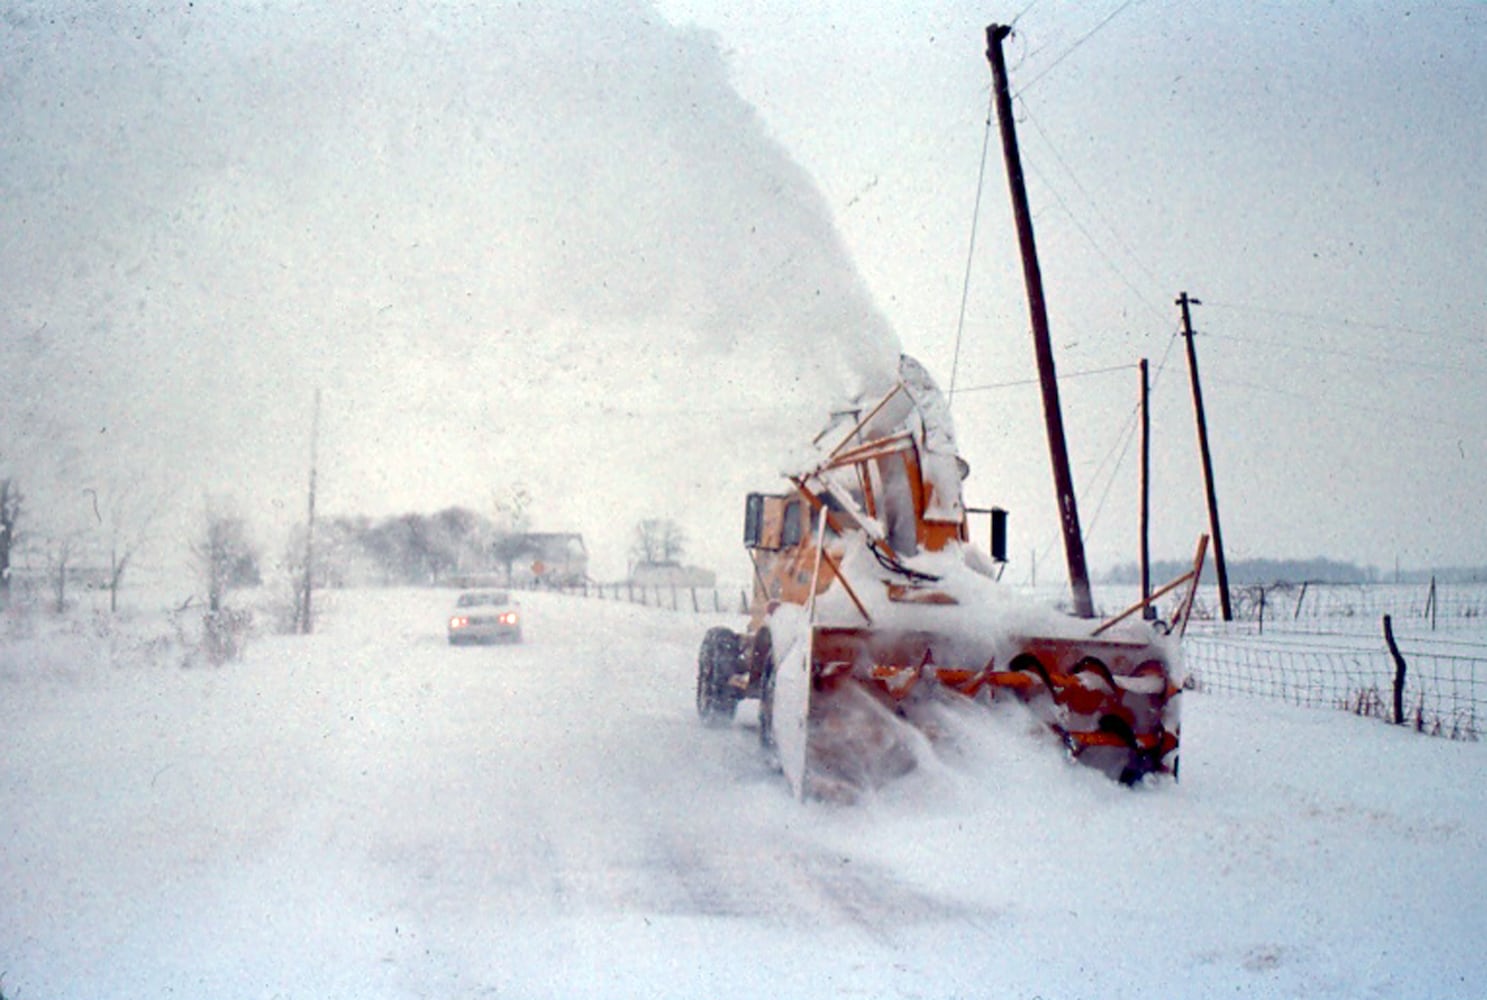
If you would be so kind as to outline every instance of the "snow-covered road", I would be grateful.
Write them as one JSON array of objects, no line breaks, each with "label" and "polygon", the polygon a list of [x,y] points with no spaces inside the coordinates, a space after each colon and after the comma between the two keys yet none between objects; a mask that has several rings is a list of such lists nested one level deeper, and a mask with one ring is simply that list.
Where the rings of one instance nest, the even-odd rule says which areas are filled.
[{"label": "snow-covered road", "polygon": [[1130,792],[1064,762],[1016,717],[959,720],[958,753],[852,809],[796,804],[758,750],[749,707],[727,731],[704,730],[692,714],[692,671],[699,636],[716,619],[544,595],[528,595],[524,645],[450,649],[442,638],[448,592],[398,590],[330,594],[317,636],[259,638],[238,665],[181,670],[144,619],[101,639],[83,615],[74,629],[38,620],[35,638],[0,640],[0,990],[6,998],[191,997],[955,996],[1066,997],[1269,995],[1473,997],[1487,989],[1487,789],[1483,746],[1428,739],[1350,716],[1210,697],[1187,703],[1183,783]]}]

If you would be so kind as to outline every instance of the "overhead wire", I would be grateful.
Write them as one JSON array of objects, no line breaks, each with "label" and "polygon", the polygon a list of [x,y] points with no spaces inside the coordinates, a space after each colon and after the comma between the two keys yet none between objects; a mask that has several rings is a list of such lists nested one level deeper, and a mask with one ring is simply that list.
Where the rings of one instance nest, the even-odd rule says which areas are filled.
[{"label": "overhead wire", "polygon": [[[1057,163],[1086,201],[1094,206],[1095,213],[1122,252],[1149,279],[1155,280],[1108,219],[1100,214],[1098,205],[1058,151],[1048,134],[1029,110],[1025,95],[1082,46],[1137,1],[1127,0],[1091,28],[1016,92],[1024,117],[1030,122]],[[1326,316],[1260,306],[1207,301],[1213,308],[1252,312],[1305,322],[1349,329],[1360,329],[1447,340],[1477,346],[1487,345],[1487,336],[1454,333],[1333,316]],[[1065,200],[1051,180],[1032,164],[1031,169],[1092,248],[1098,253],[1112,273],[1154,314],[1166,316],[1128,277]],[[1109,478],[1105,480],[1085,531],[1086,536],[1096,528],[1134,437],[1133,415],[1127,421],[1115,443],[1090,480],[1098,489],[1104,467],[1118,450]],[[1387,355],[1311,345],[1306,349],[1371,364],[1435,372],[1447,370],[1442,366],[1430,362]],[[1354,404],[1337,404],[1346,408],[1450,427],[1461,426],[1455,423],[1377,407]],[[1156,367],[1151,389],[1157,391],[1182,331],[1173,329]],[[1314,402],[1308,395],[1220,377],[1216,384],[1237,386]],[[1278,343],[1272,338],[1216,334],[1221,338],[1250,343]],[[1031,380],[958,389],[963,392],[1033,384]],[[1056,544],[1056,538],[1043,548],[1045,558]],[[1017,17],[1021,18],[1038,0],[1034,0]],[[1080,377],[1081,373],[1075,373],[1067,377]],[[1299,350],[1296,345],[1282,344]]]},{"label": "overhead wire", "polygon": [[1436,339],[1449,339],[1480,346],[1487,342],[1487,337],[1481,336],[1456,334],[1438,329],[1426,329],[1337,316],[1324,315],[1257,305],[1216,302],[1205,298],[1204,304],[1210,308],[1268,315],[1321,325],[1365,329],[1383,332],[1400,333],[1418,337]]},{"label": "overhead wire", "polygon": [[1389,417],[1397,421],[1419,425],[1429,425],[1467,431],[1474,434],[1480,433],[1480,425],[1423,416],[1417,411],[1410,411],[1331,400],[1322,400],[1315,396],[1293,390],[1281,389],[1274,386],[1225,376],[1215,378],[1209,377],[1204,379],[1205,384],[1221,387],[1235,386],[1249,391],[1290,398],[1306,403],[1313,407],[1323,405],[1335,408]]},{"label": "overhead wire", "polygon": [[1035,7],[1040,0],[1031,0],[1025,5],[1022,10],[1011,19],[1008,26],[1015,28],[1016,24],[1034,7]]},{"label": "overhead wire", "polygon": [[1174,328],[1170,335],[1165,349],[1152,377],[1149,389],[1151,393],[1155,393],[1168,364],[1172,350],[1176,345],[1178,338],[1182,335],[1179,329]]},{"label": "overhead wire", "polygon": [[[1033,126],[1055,161],[1063,170],[1126,255],[1154,286],[1158,280],[1128,245],[1110,221],[1100,212],[1098,202],[1090,194],[1031,111],[1026,101],[1020,99],[1025,121]],[[1034,163],[1029,167],[1044,185],[1060,207],[1111,271],[1155,316],[1166,316],[1121,269],[1070,207],[1046,175]]]},{"label": "overhead wire", "polygon": [[1212,339],[1232,341],[1243,344],[1256,344],[1276,346],[1285,350],[1313,354],[1324,354],[1373,365],[1385,366],[1392,369],[1409,368],[1445,374],[1461,375],[1460,365],[1436,364],[1416,359],[1366,353],[1322,346],[1313,342],[1301,344],[1276,338],[1246,334],[1219,333],[1205,330],[1205,336]]},{"label": "overhead wire", "polygon": [[987,163],[995,97],[993,95],[988,106],[970,232],[961,299],[955,337],[947,401],[953,406],[958,373],[958,366],[974,259],[975,247]]},{"label": "overhead wire", "polygon": [[[966,313],[977,226],[984,187],[992,118],[989,106],[985,126],[981,159],[978,168],[976,196],[951,369],[950,395],[1038,384],[1038,379],[1015,380],[963,388],[958,387],[958,366]],[[1112,466],[1085,530],[1087,536],[1098,523],[1130,448],[1139,412],[1139,405],[1128,414],[1119,433],[1092,475],[1091,481],[1098,484],[1107,465]],[[1111,271],[1157,317],[1164,315],[1124,272],[1069,206],[1052,183],[1034,166],[1034,170],[1059,205]],[[1137,1],[1126,0],[1070,46],[1016,93],[1018,99],[1096,34]],[[1028,111],[1026,101],[1022,101],[1024,114],[1041,136],[1057,162],[1088,202],[1093,200],[1072,169],[1059,153],[1047,133]],[[1124,252],[1149,279],[1153,277],[1112,225],[1096,209],[1096,213]],[[1127,364],[1058,375],[1059,381],[1128,370],[1135,366]],[[1178,334],[1175,330],[1170,336],[1157,367],[1152,389],[1164,373]],[[1012,20],[1013,27],[1039,0],[1032,0]],[[1056,539],[1043,548],[1044,558],[1050,553]]]},{"label": "overhead wire", "polygon": [[[1133,369],[1136,365],[1128,364],[1124,364],[1058,374],[1056,379],[1060,382],[1074,379]],[[959,392],[968,393],[1041,384],[1039,378],[1028,378],[961,388]]]},{"label": "overhead wire", "polygon": [[[1220,373],[1204,379],[1218,388],[1237,387],[1250,391],[1302,401],[1313,409],[1356,412],[1386,417],[1393,421],[1414,426],[1432,426],[1476,433],[1479,427],[1471,423],[1424,415],[1420,410],[1403,410],[1354,402],[1355,394],[1345,393],[1346,398],[1340,399],[1332,393],[1297,391]],[[1269,337],[1215,331],[1208,329],[1202,332],[1206,338],[1243,344],[1257,344],[1289,351],[1331,355],[1364,364],[1385,367],[1396,373],[1405,368],[1416,370],[1427,376],[1460,376],[1464,368],[1448,363],[1435,363],[1408,358],[1331,348],[1312,343],[1301,344]],[[1226,307],[1278,315],[1297,320],[1313,320],[1398,332],[1421,332],[1399,327],[1353,320],[1332,319],[1265,307]],[[1307,385],[1316,387],[1321,381],[1314,377]],[[1356,372],[1348,372],[1349,376],[1362,377]]]},{"label": "overhead wire", "polygon": [[[1083,526],[1086,541],[1093,535],[1105,506],[1134,439],[1140,411],[1139,404],[1129,412],[1117,441],[1119,452],[1088,522]],[[1109,461],[1109,456],[1114,453],[1114,445],[1091,476],[1091,482],[1098,482],[1104,465]]]},{"label": "overhead wire", "polygon": [[[1115,277],[1157,318],[1165,318],[1165,314],[1126,273],[1074,211],[1055,185],[1033,162],[1028,164],[1029,170],[1037,176],[1054,200]],[[1125,256],[1154,284],[1158,281],[1147,266],[1140,260],[1108,218],[1101,213],[1096,202],[1040,123],[1031,113],[1027,103],[1020,95],[1028,89],[1025,85],[1017,94],[1025,118],[1037,132],[1051,155],[1094,211],[1095,215],[1110,233]],[[1081,37],[1038,76],[1046,75],[1050,70],[1135,2],[1131,0],[1112,12],[1092,29]],[[978,206],[985,170],[985,146],[978,182]],[[1164,369],[1172,344],[1170,338],[1158,371],[1159,376]],[[1034,5],[1030,4],[1013,20],[1013,24]],[[958,363],[960,330],[958,328],[956,357]],[[952,395],[957,381],[952,371]],[[964,314],[965,300],[963,291],[962,306],[962,323]],[[987,125],[988,139],[991,121],[988,116]]]},{"label": "overhead wire", "polygon": [[1091,38],[1132,5],[1138,0],[1126,0],[1122,4],[1103,19],[1089,31],[1078,39],[1068,48],[1037,74],[1027,83],[1020,87],[1015,96],[1019,96],[1032,88]]},{"label": "overhead wire", "polygon": [[[1112,454],[1119,445],[1120,455],[1095,505],[1093,514],[1088,524],[1081,525],[1082,536],[1087,540],[1097,523],[1127,455],[1134,432],[1135,420],[1140,411],[1139,403],[1128,415],[1120,435],[1092,474],[1092,481],[1098,482],[1100,474]],[[1151,395],[1155,395],[1156,388],[1170,360],[1171,353],[1181,335],[1175,328],[1169,337],[1166,348],[1156,366],[1148,388]],[[1058,531],[1047,535],[1042,550],[1034,550],[1037,557],[1046,560],[1062,537]],[[1084,374],[1100,374],[1113,371],[1124,371],[1137,366],[1127,364],[1058,376],[1060,380],[1066,377],[1079,377]],[[1088,490],[1076,490],[1076,503],[1088,500]]]},{"label": "overhead wire", "polygon": [[[1118,436],[1090,477],[1091,483],[1098,483],[1102,472],[1112,456],[1118,453],[1118,457],[1112,467],[1088,520],[1081,524],[1081,536],[1087,543],[1093,534],[1127,456],[1134,436],[1139,410],[1139,405],[1129,413]],[[1046,560],[1062,538],[1061,532],[1055,532],[1047,538],[1040,554],[1040,559]],[[1088,491],[1079,491],[1085,494],[1081,499],[1088,499]]]}]

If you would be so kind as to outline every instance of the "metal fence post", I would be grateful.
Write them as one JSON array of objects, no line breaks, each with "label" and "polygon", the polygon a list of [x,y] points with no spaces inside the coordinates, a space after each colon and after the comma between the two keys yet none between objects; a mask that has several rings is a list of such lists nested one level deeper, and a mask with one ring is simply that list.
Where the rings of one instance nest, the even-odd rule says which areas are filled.
[{"label": "metal fence post", "polygon": [[1386,642],[1395,665],[1395,673],[1393,687],[1393,707],[1394,723],[1401,726],[1404,722],[1404,704],[1403,700],[1407,666],[1396,643],[1393,633],[1391,616],[1386,613],[1383,617],[1383,629]]}]

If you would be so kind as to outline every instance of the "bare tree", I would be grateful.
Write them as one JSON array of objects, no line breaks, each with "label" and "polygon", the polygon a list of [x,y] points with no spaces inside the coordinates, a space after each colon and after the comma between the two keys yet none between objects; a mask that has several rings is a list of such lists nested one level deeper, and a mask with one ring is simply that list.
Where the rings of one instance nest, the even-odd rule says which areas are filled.
[{"label": "bare tree", "polygon": [[226,592],[232,587],[256,585],[261,582],[258,566],[258,552],[249,539],[246,524],[240,516],[226,512],[221,505],[209,501],[202,535],[191,544],[191,552],[206,584],[209,612],[220,612]]},{"label": "bare tree", "polygon": [[8,603],[11,580],[11,556],[18,539],[17,528],[23,509],[24,498],[14,477],[0,478],[0,607]]},{"label": "bare tree", "polygon": [[63,614],[66,610],[66,594],[68,575],[79,549],[79,536],[75,533],[66,533],[47,538],[45,553],[48,571],[52,584],[55,614]]},{"label": "bare tree", "polygon": [[686,545],[685,535],[677,523],[671,519],[647,518],[637,523],[634,529],[630,554],[635,563],[670,563],[679,562],[684,553]]},{"label": "bare tree", "polygon": [[493,504],[495,516],[490,551],[495,561],[504,567],[507,584],[512,581],[512,567],[515,561],[532,554],[530,540],[528,536],[531,522],[530,511],[532,500],[531,494],[523,484],[516,484],[505,498],[498,497]]},{"label": "bare tree", "polygon": [[208,502],[202,533],[189,547],[207,585],[208,607],[203,619],[202,649],[212,663],[219,664],[241,657],[252,623],[251,611],[225,608],[224,603],[228,589],[236,586],[255,585],[261,582],[258,566],[258,552],[249,539],[246,524],[242,518],[227,512],[221,503]]},{"label": "bare tree", "polygon": [[105,486],[102,494],[90,488],[83,491],[92,497],[94,519],[104,530],[109,562],[107,584],[110,595],[110,613],[117,613],[118,595],[126,573],[141,550],[155,540],[153,532],[169,501],[169,493],[149,490],[137,483],[122,483],[115,481]]}]

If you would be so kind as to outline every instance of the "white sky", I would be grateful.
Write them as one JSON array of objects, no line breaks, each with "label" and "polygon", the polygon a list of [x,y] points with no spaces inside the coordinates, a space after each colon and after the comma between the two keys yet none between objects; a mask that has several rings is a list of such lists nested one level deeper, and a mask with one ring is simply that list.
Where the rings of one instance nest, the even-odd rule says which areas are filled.
[{"label": "white sky", "polygon": [[[664,2],[474,10],[425,3],[348,15],[311,3],[140,14],[128,6],[0,2],[0,335],[18,348],[4,374],[4,459],[58,523],[82,516],[79,482],[145,473],[172,482],[188,507],[205,491],[233,494],[270,540],[302,510],[312,391],[324,390],[322,511],[380,514],[460,503],[482,509],[518,481],[534,493],[541,528],[583,530],[603,575],[622,573],[628,530],[642,516],[677,517],[701,562],[736,573],[742,492],[776,487],[775,473],[833,399],[881,373],[898,344],[949,383],[989,88],[983,27],[1025,6],[969,12],[963,6]],[[1487,300],[1478,244],[1486,207],[1480,162],[1487,145],[1487,10],[1483,6],[1067,4],[1030,6],[1007,48],[1061,374],[1128,368],[1064,381],[1064,405],[1092,563],[1097,569],[1134,558],[1136,454],[1126,443],[1140,357],[1166,363],[1154,396],[1156,555],[1185,558],[1205,519],[1173,297],[1184,288],[1199,298],[1200,351],[1228,555],[1343,558],[1387,568],[1487,562],[1483,466]],[[1015,554],[1037,549],[1041,578],[1061,565],[1036,388],[964,392],[955,402],[971,500],[1012,509]],[[1004,173],[992,143],[956,383],[966,388],[1034,376]]]},{"label": "white sky", "polygon": [[[1487,341],[1487,290],[1479,245],[1487,208],[1481,161],[1487,150],[1487,9],[1479,4],[1032,4],[1006,47],[1060,373],[1169,360],[1154,397],[1154,548],[1178,556],[1205,524],[1192,412],[1173,299],[1182,289],[1205,301],[1195,318],[1226,545],[1230,556],[1338,557],[1384,568],[1482,562],[1487,371],[1477,362]],[[741,91],[825,192],[855,262],[905,345],[948,382],[990,81],[982,45],[985,23],[1018,15],[1025,3],[972,9],[960,3],[893,4],[867,15],[857,5],[711,4],[665,0],[667,15],[717,30]],[[1137,445],[1116,465],[1138,394],[1132,370],[1065,381],[1062,390],[1083,520],[1096,566],[1134,558]],[[968,490],[1011,507],[1018,539],[1060,563],[1036,386],[958,396],[959,436],[975,470]],[[960,387],[1029,379],[1035,375],[1003,165],[993,136],[957,379]]]}]

